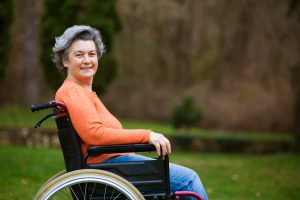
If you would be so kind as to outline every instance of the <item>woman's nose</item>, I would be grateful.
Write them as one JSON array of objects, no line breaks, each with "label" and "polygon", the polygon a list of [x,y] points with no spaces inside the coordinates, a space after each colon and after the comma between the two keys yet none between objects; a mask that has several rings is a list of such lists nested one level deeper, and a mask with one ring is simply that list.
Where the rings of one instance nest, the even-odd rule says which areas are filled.
[{"label": "woman's nose", "polygon": [[90,58],[89,55],[84,55],[84,60],[83,60],[85,63],[89,63],[90,62]]}]

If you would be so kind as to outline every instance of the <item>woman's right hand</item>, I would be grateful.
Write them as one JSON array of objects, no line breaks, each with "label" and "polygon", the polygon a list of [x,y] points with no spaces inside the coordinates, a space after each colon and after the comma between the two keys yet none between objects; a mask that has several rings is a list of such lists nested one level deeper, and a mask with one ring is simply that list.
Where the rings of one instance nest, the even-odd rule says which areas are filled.
[{"label": "woman's right hand", "polygon": [[[154,145],[156,148],[157,155],[159,155],[160,157],[161,153],[163,154],[162,155],[170,154],[171,152],[171,145],[168,139],[163,135],[158,133],[152,132],[150,134],[150,139],[149,143]],[[162,149],[162,152],[161,151]]]}]

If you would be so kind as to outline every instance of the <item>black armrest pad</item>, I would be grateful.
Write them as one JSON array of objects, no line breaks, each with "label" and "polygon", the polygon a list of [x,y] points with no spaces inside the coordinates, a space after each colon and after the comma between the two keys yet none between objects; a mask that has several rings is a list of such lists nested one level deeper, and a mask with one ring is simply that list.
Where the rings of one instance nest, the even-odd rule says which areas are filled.
[{"label": "black armrest pad", "polygon": [[101,146],[92,146],[88,147],[87,152],[90,156],[107,153],[118,153],[137,152],[143,152],[156,151],[156,149],[154,145],[150,144],[125,144],[123,145],[119,145]]}]

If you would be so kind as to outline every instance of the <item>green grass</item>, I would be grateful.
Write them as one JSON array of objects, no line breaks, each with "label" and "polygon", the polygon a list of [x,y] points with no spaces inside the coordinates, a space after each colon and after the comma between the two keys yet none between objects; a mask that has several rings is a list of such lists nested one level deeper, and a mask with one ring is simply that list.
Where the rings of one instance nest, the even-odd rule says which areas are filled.
[{"label": "green grass", "polygon": [[193,154],[179,153],[174,155],[172,160],[196,170],[200,174],[209,195],[213,199],[237,199],[241,200],[246,199],[300,199],[300,173],[299,169],[300,165],[300,157],[289,154],[263,155],[241,155],[207,154]]},{"label": "green grass", "polygon": [[[292,154],[256,155],[220,154],[203,154],[176,152],[171,154],[171,161],[177,163],[184,165],[193,169],[199,173],[211,200],[217,199],[228,200],[236,199],[241,200],[264,199],[262,200],[275,199],[300,199],[300,157]],[[0,181],[1,185],[0,190],[0,199],[31,199],[41,184],[45,182],[50,177],[64,168],[62,154],[59,149],[32,148],[16,146],[0,146]]]},{"label": "green grass", "polygon": [[141,128],[154,130],[154,131],[162,133],[166,135],[181,134],[186,134],[192,136],[197,136],[207,138],[236,138],[252,140],[280,140],[291,141],[293,138],[291,134],[285,133],[258,132],[242,131],[232,131],[212,130],[208,130],[197,128],[192,128],[192,129],[187,132],[189,133],[179,131],[174,129],[170,124],[164,123],[152,122],[142,121],[126,120],[122,120],[122,125],[123,123],[124,128]]},{"label": "green grass", "polygon": [[[206,137],[215,138],[239,138],[253,140],[286,140],[290,141],[294,138],[291,134],[285,133],[254,132],[244,131],[244,132],[212,130],[206,130],[198,128],[192,128],[188,134],[192,136]],[[33,127],[36,122],[44,116],[48,111],[43,111],[31,113],[29,105],[28,108],[22,107],[8,106],[10,107],[0,107],[0,126],[18,126]],[[136,120],[126,120],[122,119],[121,121],[125,129],[126,128],[138,128],[149,129],[165,134],[165,135],[180,134],[180,131],[176,131],[170,124],[166,123],[153,122]],[[42,127],[49,128],[56,128],[54,120],[49,119],[42,124]]]},{"label": "green grass", "polygon": [[1,168],[0,173],[0,180],[1,184],[0,191],[0,199],[32,199],[34,194],[38,189],[43,182],[49,177],[53,175],[60,170],[64,169],[64,166],[61,152],[56,149],[32,148],[21,147],[17,146],[0,146],[0,164]]}]

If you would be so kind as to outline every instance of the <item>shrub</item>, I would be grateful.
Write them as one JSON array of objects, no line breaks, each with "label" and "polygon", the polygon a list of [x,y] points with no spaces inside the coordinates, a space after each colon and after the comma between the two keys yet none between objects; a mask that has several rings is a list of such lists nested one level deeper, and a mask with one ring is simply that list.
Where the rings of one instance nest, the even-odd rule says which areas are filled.
[{"label": "shrub", "polygon": [[202,109],[198,107],[194,104],[194,100],[193,96],[189,95],[185,95],[187,96],[184,96],[180,104],[175,106],[173,110],[172,117],[172,125],[177,129],[182,128],[186,129],[191,127],[198,123],[202,118],[203,114]]}]

